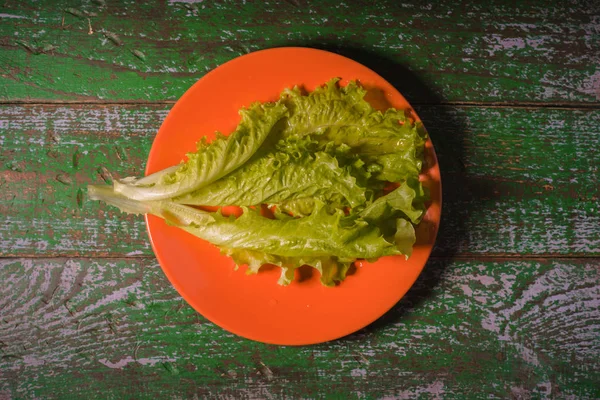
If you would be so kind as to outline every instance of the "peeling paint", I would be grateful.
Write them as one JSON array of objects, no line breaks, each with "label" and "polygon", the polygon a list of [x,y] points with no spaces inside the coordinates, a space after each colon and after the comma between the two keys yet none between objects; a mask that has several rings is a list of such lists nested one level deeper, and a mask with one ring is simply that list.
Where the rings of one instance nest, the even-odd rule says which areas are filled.
[{"label": "peeling paint", "polygon": [[112,362],[106,359],[99,359],[98,362],[109,368],[114,369],[121,369],[125,368],[128,364],[135,363],[145,366],[153,366],[159,363],[170,362],[174,362],[178,361],[174,358],[165,358],[161,357],[147,358],[141,358],[135,359],[130,356],[128,356],[115,362]]},{"label": "peeling paint", "polygon": [[16,15],[4,13],[0,13],[0,18],[20,19],[24,19],[28,18],[28,17]]},{"label": "peeling paint", "polygon": [[600,70],[598,70],[588,78],[584,80],[581,86],[578,90],[583,93],[595,96],[596,100],[600,100]]}]

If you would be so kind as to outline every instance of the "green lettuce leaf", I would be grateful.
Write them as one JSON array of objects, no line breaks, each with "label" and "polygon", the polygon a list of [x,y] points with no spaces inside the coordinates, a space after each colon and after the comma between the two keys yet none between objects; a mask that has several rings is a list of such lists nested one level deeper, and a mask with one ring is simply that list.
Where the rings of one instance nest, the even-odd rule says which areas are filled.
[{"label": "green lettuce leaf", "polygon": [[[382,112],[375,110],[364,98],[367,91],[353,81],[343,88],[334,79],[306,96],[298,87],[284,91],[277,103],[257,104],[242,112],[242,122],[229,137],[219,136],[211,143],[200,141],[197,152],[189,154],[186,162],[140,179],[128,178],[115,182],[113,186],[89,186],[90,199],[102,200],[129,213],[153,214],[182,229],[217,246],[239,265],[248,264],[248,273],[255,273],[264,264],[278,265],[282,271],[280,284],[288,284],[293,280],[296,269],[305,264],[319,270],[323,285],[332,285],[344,279],[352,262],[358,259],[374,260],[387,255],[410,255],[416,239],[414,227],[423,218],[427,196],[418,179],[422,166],[424,146],[427,135],[422,125],[401,111],[392,109]],[[190,205],[216,206],[241,205],[244,213],[237,218],[198,209]],[[260,215],[259,204],[277,205],[273,220]],[[384,196],[385,182],[397,182],[399,187]]]},{"label": "green lettuce leaf", "polygon": [[263,217],[259,210],[242,207],[243,213],[240,217],[224,216],[219,212],[210,212],[165,200],[142,202],[127,198],[111,190],[109,186],[89,186],[88,193],[91,199],[100,200],[113,205],[128,213],[157,215],[168,222],[218,246],[240,249],[260,250],[266,253],[287,257],[311,257],[334,256],[347,261],[351,261],[358,258],[376,258],[383,255],[398,254],[393,242],[385,239],[376,225],[368,223],[355,214],[346,216],[339,210],[333,214],[329,214],[322,203],[317,203],[316,209],[308,217],[296,218],[279,213],[278,218],[272,219]]},{"label": "green lettuce leaf", "polygon": [[315,200],[324,201],[334,208],[359,206],[381,190],[375,183],[368,184],[366,179],[373,178],[378,180],[399,182],[418,177],[422,165],[421,156],[426,135],[420,123],[411,123],[403,112],[391,109],[382,114],[363,99],[367,91],[353,82],[343,88],[338,87],[335,79],[308,95],[303,95],[298,87],[284,91],[280,100],[289,110],[284,129],[280,134],[283,139],[270,141],[241,168],[213,183],[185,195],[176,197],[174,201],[184,204],[217,206],[222,205],[254,205],[262,203],[277,204],[295,215],[304,215],[312,209]]},{"label": "green lettuce leaf", "polygon": [[383,221],[399,213],[405,217],[416,225],[420,222],[424,213],[424,203],[428,198],[422,185],[419,181],[414,180],[410,180],[405,182],[385,196],[380,197],[359,213],[365,220],[375,223],[379,221]]},{"label": "green lettuce leaf", "polygon": [[374,178],[381,181],[394,182],[400,182],[411,179],[417,179],[422,168],[424,146],[427,136],[422,123],[418,122],[414,123],[407,122],[397,131],[398,141],[388,143],[388,153],[382,150],[378,153],[373,152],[369,153],[363,153],[363,159],[368,166],[377,166],[376,170],[372,169]]},{"label": "green lettuce leaf", "polygon": [[280,103],[255,103],[249,108],[240,111],[241,121],[234,132],[228,137],[219,134],[215,140],[209,143],[204,140],[199,142],[195,153],[188,154],[188,160],[179,166],[175,166],[140,179],[130,177],[114,182],[114,191],[134,200],[156,200],[165,199],[185,194],[209,184],[228,174],[242,165],[256,152],[276,126],[288,112],[286,107]]},{"label": "green lettuce leaf", "polygon": [[406,116],[404,111],[389,109],[382,113],[371,106],[364,98],[367,91],[353,81],[343,88],[337,85],[337,79],[333,79],[325,85],[305,96],[298,87],[283,92],[281,100],[290,110],[283,136],[301,136],[308,135],[328,146],[332,143],[338,146],[346,146],[351,149],[351,153],[361,158],[366,165],[366,170],[374,172],[373,177],[381,181],[397,182],[417,177],[422,167],[422,154],[427,135],[422,123],[414,121]]},{"label": "green lettuce leaf", "polygon": [[281,285],[288,285],[294,280],[295,274],[295,270],[305,265],[315,268],[321,275],[321,283],[326,286],[334,286],[336,282],[343,281],[352,263],[348,261],[343,262],[334,257],[284,257],[265,253],[261,251],[242,249],[232,249],[224,247],[221,252],[231,257],[238,266],[243,265],[248,265],[247,274],[256,274],[263,265],[274,265],[281,268],[281,274],[278,283]]},{"label": "green lettuce leaf", "polygon": [[[169,223],[218,246],[227,254],[234,256],[235,263],[248,263],[251,271],[257,271],[260,262],[277,265],[282,268],[281,284],[288,284],[294,270],[303,265],[313,266],[321,272],[321,279],[325,286],[342,279],[353,261],[360,258],[373,259],[388,255],[405,254],[408,258],[415,240],[414,228],[407,220],[395,218],[396,200],[380,201],[373,211],[367,209],[360,214],[345,215],[339,210],[333,214],[327,212],[323,203],[317,203],[314,211],[307,217],[297,218],[278,212],[275,219],[264,218],[258,210],[243,207],[243,213],[240,217],[224,216],[219,212],[208,212],[167,200],[139,202],[116,193],[108,186],[90,186],[88,191],[90,198],[111,204],[128,213],[157,215]],[[397,231],[385,235],[378,225],[391,221],[396,221]],[[383,197],[393,198],[392,193]]]},{"label": "green lettuce leaf", "polygon": [[303,145],[291,146],[288,140],[278,146],[277,150],[251,159],[245,165],[213,183],[188,194],[174,198],[174,201],[182,204],[212,206],[223,206],[227,205],[250,206],[261,204],[284,205],[293,200],[310,198],[312,203],[315,199],[334,204],[338,207],[346,206],[353,207],[366,203],[365,187],[357,183],[357,178],[352,175],[352,168],[342,168],[335,157],[322,151],[315,152],[309,147],[310,141]]}]

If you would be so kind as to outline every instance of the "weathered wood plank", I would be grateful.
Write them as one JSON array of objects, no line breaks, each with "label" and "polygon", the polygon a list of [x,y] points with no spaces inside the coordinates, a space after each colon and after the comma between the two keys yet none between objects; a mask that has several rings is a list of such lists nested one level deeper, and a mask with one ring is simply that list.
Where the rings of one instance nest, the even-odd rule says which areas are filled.
[{"label": "weathered wood plank", "polygon": [[[424,107],[418,109],[436,145],[443,173],[444,197],[443,221],[435,254],[538,255],[600,255],[600,185],[598,169],[600,165],[600,110],[453,107]],[[6,106],[0,107],[0,253],[6,256],[151,255],[142,217],[124,216],[115,209],[86,199],[85,188],[88,183],[101,183],[109,170],[119,172],[123,176],[139,174],[143,170],[152,139],[167,113],[168,106]]]},{"label": "weathered wood plank", "polygon": [[256,3],[164,1],[151,3],[110,1],[76,3],[65,1],[29,1],[4,1],[0,27],[0,98],[7,100],[50,99],[175,100],[192,84],[208,71],[237,56],[259,49],[284,46],[310,46],[336,51],[365,63],[391,80],[413,101],[435,103],[440,101],[509,102],[598,102],[600,98],[600,16],[597,1],[556,2],[551,0],[514,2],[504,1],[463,4],[455,1],[429,2],[362,1],[358,2],[283,0]]},{"label": "weathered wood plank", "polygon": [[134,259],[6,259],[0,261],[0,394],[5,398],[64,397],[101,398],[209,397],[226,399],[342,397],[346,398],[419,397],[462,398],[466,395],[482,398],[599,398],[600,372],[600,259],[461,261],[431,260],[415,286],[400,303],[374,325],[341,340],[309,347],[280,347],[252,342],[226,333],[194,312],[175,293],[152,258]]},{"label": "weathered wood plank", "polygon": [[439,155],[443,179],[443,215],[436,255],[458,254],[551,255],[600,254],[600,112],[596,110],[581,111],[557,109],[509,108],[456,108],[420,107],[418,111],[426,123]]}]

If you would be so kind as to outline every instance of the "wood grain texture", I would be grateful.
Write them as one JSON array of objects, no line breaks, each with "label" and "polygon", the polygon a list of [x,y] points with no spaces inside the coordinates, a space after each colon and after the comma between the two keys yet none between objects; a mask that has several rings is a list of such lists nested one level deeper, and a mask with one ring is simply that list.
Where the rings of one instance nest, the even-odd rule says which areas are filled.
[{"label": "wood grain texture", "polygon": [[[467,2],[270,0],[262,2],[163,0],[154,3],[111,0],[8,0],[0,4],[0,399],[59,398],[113,399],[138,398],[296,399],[301,398],[376,399],[386,398],[515,399],[543,398],[600,399],[600,61],[600,6],[597,0],[561,1],[544,0]],[[409,293],[381,319],[359,332],[331,343],[301,347],[272,346],[245,340],[220,329],[190,308],[172,288],[152,255],[142,218],[129,216],[86,198],[86,184],[110,181],[110,171],[122,176],[141,174],[155,134],[175,100],[203,75],[232,58],[257,50],[280,46],[310,46],[340,53],[369,66],[397,87],[417,108],[435,144],[444,180],[443,219],[434,255]]]},{"label": "wood grain texture", "polygon": [[326,49],[346,55],[373,68],[390,80],[413,102],[437,103],[443,101],[492,102],[597,103],[600,99],[600,8],[597,1],[524,1],[517,3],[510,1],[469,2],[441,1],[431,2],[359,1],[355,2],[290,0],[239,3],[234,1],[193,2],[173,0],[148,3],[111,1],[85,2],[44,0],[12,1],[4,1],[0,14],[0,49],[0,98],[10,101],[61,100],[123,100],[160,101],[176,99],[201,76],[226,61],[259,49],[284,46],[306,46]]},{"label": "wood grain texture", "polygon": [[136,259],[6,259],[0,261],[0,395],[4,398],[110,398],[209,398],[234,399],[322,397],[374,399],[392,395],[398,398],[557,398],[598,399],[600,395],[600,275],[599,260],[457,261],[432,260],[408,295],[374,325],[338,341],[313,346],[284,347],[259,344],[229,334],[204,319],[183,302],[167,282],[153,258]]},{"label": "wood grain texture", "polygon": [[[430,132],[439,156],[443,175],[444,201],[443,218],[435,255],[547,255],[600,255],[600,186],[598,177],[600,164],[600,112],[595,110],[456,107],[422,106],[417,109]],[[109,171],[125,176],[141,174],[154,136],[170,106],[104,105],[0,106],[0,254],[7,256],[101,256],[152,255],[142,217],[126,216],[112,207],[86,200],[87,183],[101,183],[109,179]]]}]

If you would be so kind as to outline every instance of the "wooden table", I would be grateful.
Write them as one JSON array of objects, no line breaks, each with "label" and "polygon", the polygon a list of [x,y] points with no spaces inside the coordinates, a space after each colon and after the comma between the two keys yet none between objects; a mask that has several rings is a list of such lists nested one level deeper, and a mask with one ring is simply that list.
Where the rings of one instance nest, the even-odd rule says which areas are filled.
[{"label": "wooden table", "polygon": [[[143,2],[137,1],[4,1],[0,8],[0,329],[0,398],[189,398],[255,399],[272,398],[600,398],[600,4],[596,1],[483,1],[478,4],[447,2],[354,2],[294,0],[259,2],[183,1]],[[361,331],[337,341],[306,347],[280,347],[244,340],[220,329],[192,310],[168,283],[151,251],[142,217],[127,216],[86,198],[86,184],[106,180],[108,170],[131,176],[142,171],[155,133],[177,98],[206,72],[237,56],[264,48],[294,45],[335,51],[370,66],[398,87],[422,116],[437,149],[443,173],[444,207],[442,225],[434,254],[413,289],[384,317]]]}]

